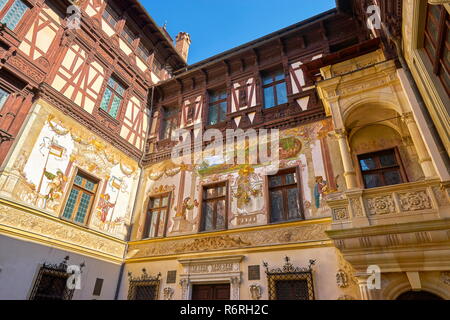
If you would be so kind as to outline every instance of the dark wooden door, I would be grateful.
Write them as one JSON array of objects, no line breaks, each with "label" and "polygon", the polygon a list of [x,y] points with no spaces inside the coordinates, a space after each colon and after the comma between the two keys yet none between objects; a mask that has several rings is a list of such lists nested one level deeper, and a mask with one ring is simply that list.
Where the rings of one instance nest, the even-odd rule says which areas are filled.
[{"label": "dark wooden door", "polygon": [[230,300],[230,284],[210,284],[206,285],[193,285],[192,300]]}]

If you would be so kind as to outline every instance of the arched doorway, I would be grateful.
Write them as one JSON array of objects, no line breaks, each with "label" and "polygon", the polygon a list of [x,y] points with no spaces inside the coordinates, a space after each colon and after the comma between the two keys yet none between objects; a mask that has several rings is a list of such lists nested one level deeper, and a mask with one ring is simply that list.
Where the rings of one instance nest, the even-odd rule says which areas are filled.
[{"label": "arched doorway", "polygon": [[409,291],[400,295],[396,300],[443,300],[442,298],[432,293],[425,291]]}]

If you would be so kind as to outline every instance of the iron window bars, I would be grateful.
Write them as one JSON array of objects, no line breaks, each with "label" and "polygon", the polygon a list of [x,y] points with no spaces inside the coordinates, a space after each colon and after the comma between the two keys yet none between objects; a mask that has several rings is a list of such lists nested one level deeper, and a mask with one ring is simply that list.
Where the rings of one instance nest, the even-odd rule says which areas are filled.
[{"label": "iron window bars", "polygon": [[315,300],[312,270],[313,265],[315,265],[316,260],[309,260],[309,267],[294,267],[290,261],[289,257],[285,257],[286,264],[281,268],[274,268],[270,269],[268,263],[264,261],[263,265],[266,269],[266,273],[268,280],[268,291],[270,300]]},{"label": "iron window bars", "polygon": [[161,272],[156,276],[150,276],[144,267],[142,270],[142,275],[137,277],[133,277],[131,272],[128,273],[129,281],[129,285],[128,300],[158,300],[158,296],[160,284]]}]

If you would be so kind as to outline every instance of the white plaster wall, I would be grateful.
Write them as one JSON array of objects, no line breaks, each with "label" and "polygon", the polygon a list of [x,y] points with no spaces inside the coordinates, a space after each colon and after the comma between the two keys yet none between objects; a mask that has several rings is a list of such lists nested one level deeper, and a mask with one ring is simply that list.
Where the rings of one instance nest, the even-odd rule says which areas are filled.
[{"label": "white plaster wall", "polygon": [[[0,236],[0,300],[27,300],[31,292],[35,279],[40,267],[44,263],[61,263],[66,255],[70,255],[69,265],[78,265],[85,261],[86,265],[81,276],[81,290],[76,290],[73,296],[73,300],[110,300],[114,299],[120,269],[120,265],[117,265],[66,251],[4,236]],[[104,279],[101,296],[94,296],[92,295],[97,277]]]}]

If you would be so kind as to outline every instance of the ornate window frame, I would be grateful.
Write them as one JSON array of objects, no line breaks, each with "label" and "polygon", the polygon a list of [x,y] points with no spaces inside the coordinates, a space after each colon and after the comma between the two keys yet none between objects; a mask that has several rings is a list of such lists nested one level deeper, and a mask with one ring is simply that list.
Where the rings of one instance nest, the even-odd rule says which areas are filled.
[{"label": "ornate window frame", "polygon": [[315,300],[314,286],[313,279],[313,272],[312,268],[316,261],[310,259],[308,267],[294,267],[290,261],[291,261],[289,257],[285,257],[286,264],[281,268],[274,268],[270,269],[268,263],[264,261],[263,265],[266,269],[266,273],[268,282],[268,288],[269,300],[277,300],[276,291],[276,285],[277,281],[291,281],[306,280],[308,289],[308,300]]},{"label": "ornate window frame", "polygon": [[148,274],[145,268],[142,271],[142,275],[137,277],[133,277],[131,272],[128,273],[129,283],[129,288],[128,293],[127,300],[135,300],[136,296],[136,290],[138,287],[155,286],[154,300],[158,300],[159,296],[160,287],[161,281],[161,273],[158,273],[155,277]]}]

